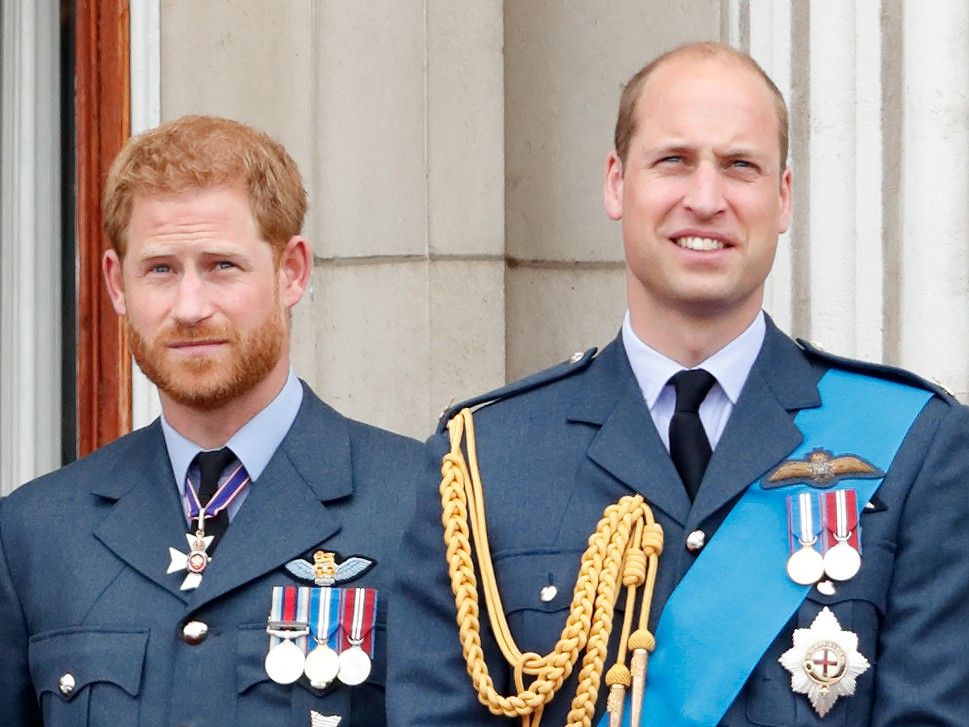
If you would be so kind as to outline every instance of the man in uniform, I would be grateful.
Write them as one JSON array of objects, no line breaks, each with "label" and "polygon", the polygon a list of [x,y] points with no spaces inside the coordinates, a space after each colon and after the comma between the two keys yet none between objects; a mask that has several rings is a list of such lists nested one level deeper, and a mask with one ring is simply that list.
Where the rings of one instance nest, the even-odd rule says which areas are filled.
[{"label": "man in uniform", "polygon": [[960,534],[969,517],[969,411],[943,392],[904,371],[835,357],[784,336],[761,310],[764,282],[790,215],[792,174],[787,167],[787,112],[779,91],[749,56],[716,43],[686,45],[657,58],[633,77],[622,94],[613,150],[605,164],[605,209],[621,223],[627,266],[628,315],[611,345],[450,409],[430,444],[444,476],[419,493],[417,518],[405,537],[390,649],[409,656],[392,667],[388,695],[391,726],[564,725],[842,725],[965,725],[969,716],[969,567]]},{"label": "man in uniform", "polygon": [[310,244],[300,235],[307,204],[298,168],[280,144],[263,133],[228,119],[186,116],[130,140],[110,170],[104,202],[105,227],[112,246],[103,257],[103,274],[114,308],[124,321],[135,360],[158,387],[163,411],[161,419],[52,474],[27,484],[0,502],[0,719],[6,725],[193,725],[383,725],[384,712],[386,594],[402,526],[413,502],[405,487],[424,458],[418,443],[342,417],[297,379],[290,365],[290,310],[304,294],[313,268]]}]

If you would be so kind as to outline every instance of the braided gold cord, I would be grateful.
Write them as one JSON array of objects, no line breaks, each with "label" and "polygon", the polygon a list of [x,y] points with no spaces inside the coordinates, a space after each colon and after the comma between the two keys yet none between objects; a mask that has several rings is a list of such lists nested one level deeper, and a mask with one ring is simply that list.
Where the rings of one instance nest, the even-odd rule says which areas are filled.
[{"label": "braided gold cord", "polygon": [[[612,629],[615,605],[622,586],[627,588],[627,609],[632,610],[637,588],[645,588],[640,621],[647,617],[658,557],[662,547],[662,532],[641,496],[627,496],[606,508],[583,553],[566,623],[553,650],[544,656],[519,651],[505,617],[490,552],[480,476],[477,463],[471,410],[465,409],[448,422],[451,450],[443,459],[440,490],[446,554],[462,650],[468,672],[479,699],[493,714],[520,718],[523,727],[539,727],[543,708],[551,701],[575,667],[580,654],[585,651],[566,727],[591,727]],[[500,651],[513,670],[517,693],[506,696],[497,692],[485,661],[480,637],[480,610],[475,562],[479,567],[487,614]],[[628,614],[623,627],[621,659],[624,663],[631,620]],[[461,447],[467,448],[467,461]]]}]

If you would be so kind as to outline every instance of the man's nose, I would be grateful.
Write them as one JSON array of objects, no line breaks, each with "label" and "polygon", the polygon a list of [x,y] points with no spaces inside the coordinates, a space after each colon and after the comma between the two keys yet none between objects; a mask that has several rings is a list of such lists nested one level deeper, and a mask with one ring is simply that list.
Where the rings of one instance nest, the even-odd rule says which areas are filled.
[{"label": "man's nose", "polygon": [[724,196],[723,181],[717,165],[708,161],[703,161],[697,167],[689,179],[683,202],[686,207],[699,218],[708,219],[725,209],[726,204]]},{"label": "man's nose", "polygon": [[207,318],[212,312],[212,296],[204,280],[195,270],[187,269],[182,275],[178,283],[176,298],[172,312],[175,319],[186,324],[193,325]]}]

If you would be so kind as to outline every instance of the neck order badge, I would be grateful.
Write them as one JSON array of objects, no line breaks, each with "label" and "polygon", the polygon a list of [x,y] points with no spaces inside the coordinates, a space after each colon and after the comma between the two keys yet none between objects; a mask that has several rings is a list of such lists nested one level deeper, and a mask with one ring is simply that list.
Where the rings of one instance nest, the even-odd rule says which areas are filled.
[{"label": "neck order badge", "polygon": [[[756,481],[733,509],[669,599],[659,620],[656,636],[657,647],[650,664],[643,714],[651,724],[675,724],[687,727],[711,727],[719,722],[769,645],[804,600],[811,586],[795,583],[787,574],[789,528],[786,497],[812,491],[810,483],[767,489]],[[863,375],[831,370],[818,382],[822,406],[802,411],[794,418],[805,439],[790,457],[801,457],[822,445],[835,451],[856,453],[886,472],[907,432],[932,395],[927,391]],[[856,508],[862,508],[881,484],[881,478],[866,477],[849,481],[856,492]],[[712,605],[735,616],[727,622],[712,617]],[[842,530],[859,515],[856,509],[852,517],[842,516]],[[751,532],[760,538],[756,548],[750,546]],[[879,427],[856,426],[860,422],[879,422]],[[746,575],[740,582],[733,576],[740,571]],[[622,725],[630,725],[627,708]],[[609,724],[607,715],[599,724],[604,727]]]}]

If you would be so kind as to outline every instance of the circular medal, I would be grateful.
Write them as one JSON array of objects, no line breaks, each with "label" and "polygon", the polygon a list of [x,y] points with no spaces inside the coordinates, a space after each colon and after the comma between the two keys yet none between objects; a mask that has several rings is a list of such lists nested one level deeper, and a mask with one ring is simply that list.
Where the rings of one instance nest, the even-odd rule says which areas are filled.
[{"label": "circular medal", "polygon": [[835,684],[845,676],[848,664],[847,654],[841,646],[832,640],[823,640],[810,645],[806,651],[802,660],[802,668],[807,677],[823,687],[829,687]]},{"label": "circular medal", "polygon": [[325,644],[320,644],[307,655],[304,667],[304,672],[310,682],[311,686],[317,689],[322,689],[328,686],[337,676],[340,671],[341,663],[339,655],[331,648]]},{"label": "circular medal", "polygon": [[857,550],[846,541],[840,541],[826,552],[824,559],[824,570],[830,578],[839,581],[847,581],[854,577],[859,571],[861,564],[861,557]]},{"label": "circular medal", "polygon": [[189,554],[186,561],[186,569],[192,573],[199,574],[203,572],[208,564],[209,558],[204,550],[192,550]]},{"label": "circular medal", "polygon": [[364,682],[369,676],[371,669],[371,661],[368,655],[358,646],[354,646],[339,655],[339,671],[338,676],[340,681],[349,686],[355,686]]},{"label": "circular medal", "polygon": [[286,685],[294,683],[302,676],[305,658],[300,648],[290,639],[283,639],[279,644],[271,648],[265,659],[265,671],[272,681],[279,684]]},{"label": "circular medal", "polygon": [[791,555],[787,562],[787,572],[792,581],[801,585],[813,585],[821,579],[825,571],[825,562],[821,555],[810,546],[803,546],[797,551]]}]

